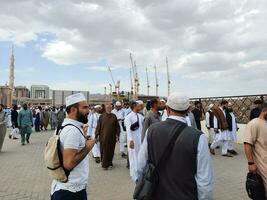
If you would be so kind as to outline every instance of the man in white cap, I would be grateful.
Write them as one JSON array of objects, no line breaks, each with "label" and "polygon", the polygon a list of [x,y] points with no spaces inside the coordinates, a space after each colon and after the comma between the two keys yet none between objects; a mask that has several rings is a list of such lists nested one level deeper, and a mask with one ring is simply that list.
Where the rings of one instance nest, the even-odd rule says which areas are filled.
[{"label": "man in white cap", "polygon": [[140,109],[139,114],[142,114],[140,115],[144,116],[144,102],[141,100],[137,100],[136,102],[138,106],[139,104]]},{"label": "man in white cap", "polygon": [[[95,105],[93,109],[95,111],[92,111],[90,116],[89,119],[88,125],[89,125],[88,131],[88,135],[90,135],[94,140],[95,136],[95,133],[99,118],[101,114],[101,109],[103,108],[99,105]],[[95,158],[96,163],[100,163],[100,146],[99,142],[95,144],[92,150],[93,157]]]},{"label": "man in white cap", "polygon": [[[213,199],[214,181],[213,172],[207,140],[204,134],[197,129],[187,126],[185,117],[188,111],[190,105],[188,96],[174,93],[168,97],[167,104],[168,119],[162,122],[156,123],[149,127],[138,157],[138,172],[137,177],[140,179],[149,159],[150,164],[156,166],[167,147],[173,146],[169,154],[164,156],[164,162],[161,166],[158,172],[158,183],[151,199],[156,200],[166,199],[171,200],[181,199],[188,200],[196,199],[201,200],[209,200]],[[174,135],[178,135],[176,139],[172,140]],[[175,141],[172,146],[171,141]]]},{"label": "man in white cap", "polygon": [[128,153],[130,168],[130,175],[133,181],[137,180],[136,179],[137,167],[138,163],[137,162],[137,158],[141,145],[141,140],[143,125],[144,117],[140,114],[141,108],[142,110],[142,105],[137,103],[137,102],[132,101],[130,105],[132,110],[132,112],[126,116],[125,121],[126,128],[127,134],[127,139]]},{"label": "man in white cap", "polygon": [[60,139],[60,144],[63,155],[63,165],[65,169],[69,174],[68,178],[68,182],[64,183],[54,180],[53,180],[51,188],[51,200],[87,200],[87,190],[89,171],[89,159],[88,154],[91,150],[95,143],[95,139],[88,139],[84,136],[83,127],[88,121],[87,117],[89,113],[89,107],[85,98],[82,93],[76,93],[66,98],[66,111],[68,115],[68,118],[65,118],[60,132],[59,131]]},{"label": "man in white cap", "polygon": [[208,130],[208,138],[209,146],[211,145],[213,141],[215,136],[214,127],[214,114],[212,110],[212,109],[214,106],[214,104],[211,104],[208,106],[208,110],[205,115],[206,126]]},{"label": "man in white cap", "polygon": [[125,114],[124,110],[122,108],[122,103],[119,101],[118,100],[115,104],[115,108],[112,111],[112,113],[116,115],[118,122],[120,126],[120,134],[119,138],[120,146],[120,151],[121,155],[123,158],[127,158],[127,154],[126,153],[127,149],[126,148],[127,144],[126,137],[126,128],[124,122],[124,118],[125,118],[124,114]]}]

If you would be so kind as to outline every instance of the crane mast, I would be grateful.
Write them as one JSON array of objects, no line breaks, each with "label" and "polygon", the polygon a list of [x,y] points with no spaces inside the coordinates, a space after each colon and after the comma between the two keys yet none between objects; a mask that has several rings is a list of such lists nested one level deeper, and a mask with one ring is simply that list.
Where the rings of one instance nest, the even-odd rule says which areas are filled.
[{"label": "crane mast", "polygon": [[149,97],[149,93],[150,85],[149,83],[148,70],[146,66],[146,71],[147,85],[147,94]]},{"label": "crane mast", "polygon": [[132,78],[132,69],[130,67],[130,76],[131,90],[131,95],[133,95],[134,89]]},{"label": "crane mast", "polygon": [[[117,84],[115,81],[110,67],[108,65],[108,70],[109,70],[112,81],[115,87],[115,92],[117,96],[117,100],[119,100],[119,98],[120,92],[119,94],[120,86],[120,81],[117,81]],[[112,85],[111,87],[111,92],[112,90]]]},{"label": "crane mast", "polygon": [[171,84],[169,70],[168,62],[168,58],[166,55],[166,61],[167,75],[167,79],[168,83],[167,81],[168,87],[168,97],[170,94],[170,84]]},{"label": "crane mast", "polygon": [[133,99],[136,100],[137,100],[138,96],[139,88],[139,84],[137,71],[136,62],[134,61],[133,60],[132,54],[130,52],[130,57],[132,72],[133,77],[134,81],[133,88]]},{"label": "crane mast", "polygon": [[154,68],[155,72],[155,76],[156,88],[156,96],[158,96],[158,87],[159,87],[157,73],[157,69],[155,64]]}]

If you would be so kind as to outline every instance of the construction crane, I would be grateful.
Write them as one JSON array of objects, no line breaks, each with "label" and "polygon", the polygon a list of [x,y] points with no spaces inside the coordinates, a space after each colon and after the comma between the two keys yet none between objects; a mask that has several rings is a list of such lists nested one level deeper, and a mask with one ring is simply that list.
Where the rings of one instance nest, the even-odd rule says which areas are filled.
[{"label": "construction crane", "polygon": [[119,93],[120,87],[119,89],[120,85],[120,81],[117,81],[117,85],[115,81],[110,67],[108,65],[108,70],[109,70],[112,81],[115,87],[115,92],[117,95],[117,100],[119,100]]},{"label": "construction crane", "polygon": [[149,97],[149,93],[150,85],[149,83],[148,70],[146,66],[146,71],[147,85],[147,94]]},{"label": "construction crane", "polygon": [[157,71],[156,64],[154,67],[155,72],[155,76],[156,90],[156,96],[158,96],[158,90],[159,86],[158,82]]},{"label": "construction crane", "polygon": [[135,74],[135,78],[136,90],[136,99],[138,99],[139,91],[139,87],[140,85],[138,75],[136,63],[136,61],[134,61]]},{"label": "construction crane", "polygon": [[112,101],[112,84],[109,84],[110,90],[110,101]]},{"label": "construction crane", "polygon": [[133,79],[134,79],[133,90],[133,99],[136,100],[137,100],[139,91],[139,87],[140,83],[139,85],[138,75],[137,71],[136,62],[134,61],[133,60],[132,54],[130,52],[130,59],[132,71]]},{"label": "construction crane", "polygon": [[171,84],[169,70],[168,62],[168,58],[166,55],[166,61],[167,75],[167,79],[168,83],[167,81],[168,87],[168,97],[170,94],[170,84]]},{"label": "construction crane", "polygon": [[106,103],[107,101],[107,87],[105,85],[104,90],[104,97]]},{"label": "construction crane", "polygon": [[130,67],[130,75],[131,89],[131,95],[133,95],[134,89],[132,77],[133,77],[132,74],[132,69]]}]

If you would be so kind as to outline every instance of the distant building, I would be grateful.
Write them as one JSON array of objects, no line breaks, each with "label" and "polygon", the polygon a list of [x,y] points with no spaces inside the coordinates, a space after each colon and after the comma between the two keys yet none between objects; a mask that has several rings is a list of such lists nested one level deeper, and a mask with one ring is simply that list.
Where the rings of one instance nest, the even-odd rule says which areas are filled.
[{"label": "distant building", "polygon": [[31,88],[31,93],[30,97],[33,99],[49,99],[49,87],[46,85],[32,85]]},{"label": "distant building", "polygon": [[78,91],[62,90],[51,90],[50,93],[50,99],[52,99],[52,105],[57,106],[65,105],[65,98],[70,95],[77,93],[83,93],[85,97],[86,98],[88,103],[89,103],[89,95],[90,95],[89,91]]},{"label": "distant building", "polygon": [[15,90],[14,93],[15,98],[19,99],[20,98],[30,98],[30,93],[29,89],[25,86],[16,86],[14,90]]},{"label": "distant building", "polygon": [[9,104],[10,98],[9,100],[9,95],[11,91],[12,90],[8,87],[10,86],[5,85],[7,86],[0,86],[0,103],[4,105],[10,106]]}]

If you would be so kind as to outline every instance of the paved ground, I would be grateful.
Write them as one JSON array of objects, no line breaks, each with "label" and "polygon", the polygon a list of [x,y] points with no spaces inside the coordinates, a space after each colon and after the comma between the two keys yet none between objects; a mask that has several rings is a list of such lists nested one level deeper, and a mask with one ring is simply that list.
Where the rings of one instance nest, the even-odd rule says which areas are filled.
[{"label": "paved ground", "polygon": [[[44,166],[43,159],[43,152],[46,141],[52,132],[41,133],[33,133],[30,144],[25,146],[21,146],[19,141],[9,140],[7,137],[4,144],[3,150],[0,154],[0,200],[49,200],[50,185],[51,181]],[[133,185],[130,180],[128,171],[125,166],[127,162],[116,154],[114,162],[114,169],[109,171],[103,171],[100,167],[91,160],[90,163],[90,169],[89,192],[90,200],[130,200],[133,189]],[[248,199],[245,192],[244,186],[246,171],[246,162],[241,145],[237,145],[237,150],[241,153],[234,158],[225,158],[219,155],[219,151],[217,151],[217,155],[213,157],[213,161],[216,178],[216,190],[214,199],[219,200],[244,200]]]}]

